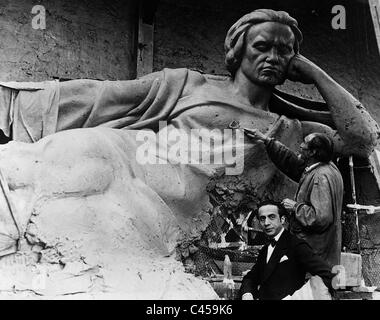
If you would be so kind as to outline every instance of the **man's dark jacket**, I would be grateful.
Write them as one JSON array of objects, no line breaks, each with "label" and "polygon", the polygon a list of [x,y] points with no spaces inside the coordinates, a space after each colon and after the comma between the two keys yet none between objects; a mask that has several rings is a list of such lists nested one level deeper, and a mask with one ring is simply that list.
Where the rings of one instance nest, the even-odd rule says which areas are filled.
[{"label": "man's dark jacket", "polygon": [[279,300],[293,293],[304,285],[306,273],[320,276],[327,287],[331,289],[332,285],[332,279],[335,275],[331,273],[331,268],[323,259],[316,255],[309,245],[304,241],[284,230],[275,247],[267,264],[266,261],[268,245],[265,245],[260,252],[256,263],[248,274],[243,279],[240,291],[241,295],[248,292],[253,294],[254,298],[262,300]]}]

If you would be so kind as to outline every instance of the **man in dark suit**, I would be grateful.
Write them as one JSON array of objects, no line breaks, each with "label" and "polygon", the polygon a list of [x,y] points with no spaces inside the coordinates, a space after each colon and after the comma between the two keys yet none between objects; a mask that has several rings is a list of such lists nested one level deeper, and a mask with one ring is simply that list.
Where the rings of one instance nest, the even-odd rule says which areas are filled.
[{"label": "man in dark suit", "polygon": [[286,217],[286,211],[282,204],[272,201],[268,201],[261,204],[258,209],[257,214],[258,219],[261,226],[268,239],[269,243],[262,248],[260,252],[256,263],[248,274],[243,279],[240,291],[243,300],[251,300],[253,299],[266,300],[272,299],[279,300],[291,295],[305,284],[305,276],[307,272],[313,275],[318,275],[329,289],[332,289],[332,280],[335,275],[331,271],[331,267],[313,251],[307,242],[291,234],[283,227]]}]

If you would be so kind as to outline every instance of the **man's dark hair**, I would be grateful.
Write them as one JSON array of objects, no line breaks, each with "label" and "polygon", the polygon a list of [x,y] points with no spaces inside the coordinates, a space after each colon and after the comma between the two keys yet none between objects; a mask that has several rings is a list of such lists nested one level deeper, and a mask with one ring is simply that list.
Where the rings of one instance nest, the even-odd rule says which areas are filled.
[{"label": "man's dark hair", "polygon": [[287,217],[287,212],[285,208],[282,204],[283,203],[273,200],[266,200],[264,201],[263,201],[258,204],[256,212],[256,216],[258,217],[258,212],[261,207],[268,205],[272,205],[277,207],[278,208],[278,212],[280,217],[284,216]]},{"label": "man's dark hair", "polygon": [[322,162],[327,163],[332,160],[333,156],[333,144],[330,138],[326,135],[322,133],[314,133],[312,138],[309,142],[308,144],[308,148],[315,151],[315,153],[314,158],[318,161]]}]

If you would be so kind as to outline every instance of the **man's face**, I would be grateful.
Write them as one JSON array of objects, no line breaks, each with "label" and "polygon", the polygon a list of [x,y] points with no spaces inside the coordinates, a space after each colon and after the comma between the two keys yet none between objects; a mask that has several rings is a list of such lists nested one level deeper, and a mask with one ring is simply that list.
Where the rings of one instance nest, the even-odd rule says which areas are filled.
[{"label": "man's face", "polygon": [[258,216],[259,222],[264,232],[267,236],[271,238],[276,236],[281,230],[283,228],[284,218],[285,217],[280,217],[277,206],[273,205],[265,205],[261,207],[260,207],[258,211]]},{"label": "man's face", "polygon": [[294,34],[289,26],[276,22],[265,22],[253,26],[249,29],[246,38],[246,45],[240,68],[246,77],[251,81],[260,85],[269,86],[273,86],[281,84],[285,81],[287,69],[289,63],[294,54],[293,48],[295,40]]},{"label": "man's face", "polygon": [[308,162],[314,154],[311,149],[310,151],[309,144],[312,139],[313,139],[314,135],[315,134],[309,134],[309,135],[305,137],[304,142],[301,143],[298,157],[306,162]]}]

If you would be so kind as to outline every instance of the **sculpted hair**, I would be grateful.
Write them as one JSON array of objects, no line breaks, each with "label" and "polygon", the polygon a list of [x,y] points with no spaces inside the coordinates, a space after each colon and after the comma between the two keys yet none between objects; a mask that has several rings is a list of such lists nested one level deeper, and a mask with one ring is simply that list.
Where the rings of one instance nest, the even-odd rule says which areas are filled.
[{"label": "sculpted hair", "polygon": [[287,217],[288,215],[288,214],[284,206],[280,202],[273,200],[267,200],[260,202],[257,207],[257,209],[255,213],[258,218],[258,212],[261,207],[268,205],[272,205],[277,207],[278,208],[278,212],[280,217],[284,216]]},{"label": "sculpted hair", "polygon": [[227,33],[224,44],[225,52],[225,61],[226,67],[233,77],[240,66],[245,47],[245,40],[247,31],[254,25],[266,22],[278,22],[289,26],[293,32],[295,37],[294,50],[295,54],[299,52],[299,46],[303,38],[302,34],[298,27],[298,22],[285,11],[276,11],[269,9],[259,9],[245,15],[241,18],[231,27]]},{"label": "sculpted hair", "polygon": [[322,133],[314,133],[312,138],[309,142],[308,144],[308,148],[315,151],[315,155],[314,156],[315,159],[321,162],[327,163],[332,160],[333,156],[333,143],[330,138],[326,135]]}]

